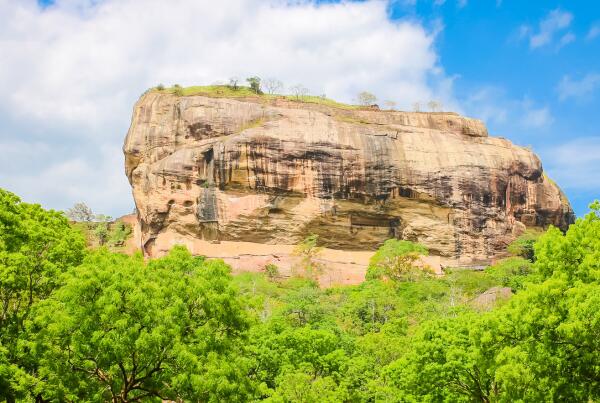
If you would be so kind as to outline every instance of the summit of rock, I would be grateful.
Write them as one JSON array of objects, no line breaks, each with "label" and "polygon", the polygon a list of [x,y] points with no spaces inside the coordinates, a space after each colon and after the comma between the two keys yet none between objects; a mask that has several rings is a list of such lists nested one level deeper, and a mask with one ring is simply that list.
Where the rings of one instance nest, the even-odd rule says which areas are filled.
[{"label": "summit of rock", "polygon": [[540,159],[529,149],[515,145],[503,138],[490,137],[483,122],[451,113],[381,111],[374,108],[339,107],[335,104],[304,102],[282,97],[229,97],[201,95],[180,96],[164,91],[149,91],[135,104],[131,125],[124,146],[126,173],[132,186],[141,229],[141,243],[146,255],[160,255],[175,243],[192,244],[196,241],[235,241],[287,245],[296,244],[310,234],[317,234],[321,243],[332,249],[355,250],[373,250],[388,238],[394,237],[422,243],[449,264],[469,264],[488,261],[502,254],[506,246],[527,227],[545,227],[551,224],[564,229],[573,221],[573,211],[561,190],[544,175]]}]

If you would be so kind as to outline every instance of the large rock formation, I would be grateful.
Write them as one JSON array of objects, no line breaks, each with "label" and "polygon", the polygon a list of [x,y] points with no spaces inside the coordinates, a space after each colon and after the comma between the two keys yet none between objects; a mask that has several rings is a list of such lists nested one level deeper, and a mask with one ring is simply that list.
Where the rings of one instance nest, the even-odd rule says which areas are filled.
[{"label": "large rock formation", "polygon": [[502,252],[508,243],[527,227],[554,225],[564,229],[573,221],[573,211],[558,187],[544,175],[539,158],[531,151],[502,138],[489,137],[482,122],[452,113],[415,113],[361,109],[262,97],[237,99],[203,96],[181,96],[153,91],[143,96],[135,106],[131,125],[125,142],[126,172],[131,184],[141,226],[141,243],[147,255],[161,254],[175,243],[188,243],[198,239],[220,241],[241,241],[270,244],[295,244],[311,233],[318,234],[322,243],[331,249],[373,250],[386,239],[394,237],[420,242],[450,264],[469,264],[488,261]]}]

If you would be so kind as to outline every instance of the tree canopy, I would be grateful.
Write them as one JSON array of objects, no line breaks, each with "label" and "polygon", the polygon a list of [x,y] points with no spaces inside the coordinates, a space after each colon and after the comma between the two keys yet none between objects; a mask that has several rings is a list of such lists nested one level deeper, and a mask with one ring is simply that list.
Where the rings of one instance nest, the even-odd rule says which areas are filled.
[{"label": "tree canopy", "polygon": [[[8,401],[88,401],[199,401],[342,402],[405,401],[466,402],[563,401],[590,402],[600,400],[600,203],[593,203],[591,212],[563,233],[552,227],[537,239],[520,238],[515,255],[480,271],[449,269],[444,276],[429,276],[413,266],[416,258],[428,250],[417,243],[392,239],[384,243],[371,259],[368,279],[360,285],[321,289],[310,274],[291,278],[259,272],[232,276],[226,263],[191,255],[184,247],[176,246],[166,256],[151,260],[112,252],[105,248],[86,248],[83,237],[61,213],[21,202],[16,195],[0,189],[0,397]],[[296,251],[302,265],[314,274],[319,249],[316,235],[301,242]],[[473,302],[487,290],[508,286],[509,299],[495,301],[489,310],[477,310]]]},{"label": "tree canopy", "polygon": [[249,326],[249,320],[231,284],[228,267],[221,261],[206,262],[191,256],[187,250],[176,246],[165,258],[151,261],[146,265],[141,257],[115,254],[103,250],[90,254],[80,266],[65,275],[65,284],[53,296],[37,306],[34,317],[29,324],[29,330],[37,336],[33,342],[40,359],[39,375],[44,381],[44,397],[59,400],[107,400],[124,402],[145,399],[245,401],[253,392],[246,376],[247,361],[240,352],[245,333]]},{"label": "tree canopy", "polygon": [[[0,389],[0,396],[12,401],[24,386],[20,384],[24,379],[15,375],[22,375],[30,368],[30,363],[19,353],[18,344],[24,338],[25,322],[29,317],[35,304],[49,297],[62,283],[61,274],[82,262],[85,251],[85,241],[79,232],[71,228],[66,218],[60,212],[43,210],[39,205],[24,203],[15,195],[0,188],[0,302],[1,306],[0,323],[0,384],[6,385]],[[8,379],[10,373],[15,377]]]}]

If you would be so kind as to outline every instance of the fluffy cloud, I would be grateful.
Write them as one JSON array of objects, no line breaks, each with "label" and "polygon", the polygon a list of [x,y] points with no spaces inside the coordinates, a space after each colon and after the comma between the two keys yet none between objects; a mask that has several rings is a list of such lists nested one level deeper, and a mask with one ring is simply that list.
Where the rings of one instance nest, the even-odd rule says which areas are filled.
[{"label": "fluffy cloud", "polygon": [[570,26],[574,16],[570,13],[558,9],[550,11],[540,22],[537,30],[527,25],[521,26],[519,36],[528,39],[530,48],[534,49],[552,44],[556,37],[560,37],[557,45],[557,49],[575,40],[575,35],[570,32],[562,34],[560,33]]},{"label": "fluffy cloud", "polygon": [[564,76],[561,80],[557,87],[557,90],[559,94],[559,99],[563,101],[570,98],[584,99],[590,96],[596,89],[600,88],[600,74],[594,73],[589,73],[579,80],[573,79],[569,76]]},{"label": "fluffy cloud", "polygon": [[583,190],[585,191],[600,188],[600,137],[588,137],[584,138],[580,138],[548,148],[540,150],[540,153],[547,166],[546,167],[552,178],[556,180],[564,189]]},{"label": "fluffy cloud", "polygon": [[522,114],[520,122],[523,127],[528,128],[535,129],[539,129],[544,128],[550,125],[554,120],[549,108],[547,106],[541,107],[536,107],[528,100],[520,102]]},{"label": "fluffy cloud", "polygon": [[226,80],[231,76],[277,77],[289,86],[300,82],[315,93],[350,102],[360,90],[369,90],[382,99],[393,100],[403,108],[418,100],[439,99],[447,105],[452,105],[451,88],[452,80],[443,74],[434,49],[435,32],[428,32],[418,21],[390,21],[384,1],[350,2],[317,5],[310,1],[221,0],[218,4],[210,0],[146,0],[60,0],[42,9],[35,0],[19,1],[0,0],[0,55],[0,85],[6,95],[0,99],[0,145],[4,158],[0,184],[32,201],[62,209],[80,200],[86,200],[94,209],[111,214],[128,212],[132,206],[119,149],[128,126],[133,103],[144,90],[159,83],[188,85]]}]

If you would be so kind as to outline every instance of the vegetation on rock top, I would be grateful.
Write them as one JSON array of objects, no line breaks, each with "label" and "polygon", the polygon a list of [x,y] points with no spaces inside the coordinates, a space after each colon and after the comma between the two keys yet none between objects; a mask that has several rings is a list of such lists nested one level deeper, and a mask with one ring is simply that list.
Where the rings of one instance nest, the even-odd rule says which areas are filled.
[{"label": "vegetation on rock top", "polygon": [[307,103],[319,104],[342,109],[357,109],[364,108],[364,106],[341,103],[322,96],[306,95],[300,95],[268,94],[264,93],[258,94],[253,91],[250,87],[240,86],[235,89],[226,85],[211,85],[207,86],[173,87],[160,89],[154,88],[149,90],[162,93],[173,94],[177,96],[192,96],[197,95],[220,98],[254,98],[264,100],[287,99],[285,100]]},{"label": "vegetation on rock top", "polygon": [[[343,109],[379,108],[377,96],[367,91],[361,91],[356,96],[357,105],[341,103],[328,98],[324,95],[310,95],[308,89],[300,84],[289,87],[293,95],[284,95],[279,93],[285,88],[282,82],[273,78],[262,79],[256,76],[246,78],[247,86],[239,85],[239,78],[233,77],[229,79],[229,84],[216,84],[205,86],[198,86],[182,87],[178,83],[168,88],[161,84],[146,91],[146,92],[155,91],[173,94],[177,96],[187,96],[200,95],[214,97],[239,98],[256,98],[265,100],[284,99],[300,102],[318,104]],[[442,102],[431,100],[427,102],[415,102],[412,107],[414,112],[422,112],[422,106],[426,106],[433,113],[442,111]],[[396,102],[389,100],[382,100],[386,110],[396,110]]]}]

